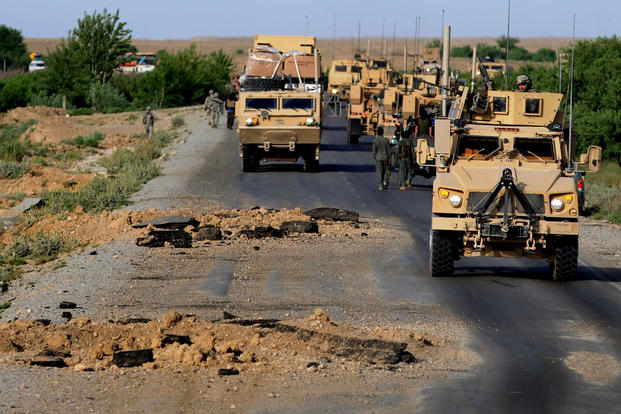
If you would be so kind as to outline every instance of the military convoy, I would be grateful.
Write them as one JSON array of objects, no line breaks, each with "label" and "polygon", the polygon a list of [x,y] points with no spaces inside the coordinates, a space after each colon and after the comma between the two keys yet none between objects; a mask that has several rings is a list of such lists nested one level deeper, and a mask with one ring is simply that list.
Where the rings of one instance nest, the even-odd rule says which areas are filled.
[{"label": "military convoy", "polygon": [[337,97],[342,101],[348,101],[349,99],[351,85],[358,83],[360,81],[360,77],[362,66],[360,61],[356,60],[335,60],[331,62],[329,71],[328,84],[328,93]]},{"label": "military convoy", "polygon": [[[571,151],[570,136],[564,124],[564,114],[558,110],[562,100],[562,94],[530,91],[480,90],[469,94],[467,88],[453,102],[448,117],[437,119],[435,125],[435,163],[437,171],[432,194],[432,219],[430,241],[430,272],[432,276],[447,276],[453,273],[455,260],[463,256],[526,257],[548,259],[553,280],[570,280],[576,277],[578,256],[578,230],[579,202],[574,176],[576,172]],[[591,171],[598,171],[601,158],[601,148],[593,146],[580,157],[580,162]]]},{"label": "military convoy", "polygon": [[301,157],[304,162],[304,171],[317,171],[319,167],[319,159],[322,112],[322,102],[320,54],[315,45],[315,36],[281,36],[255,35],[253,48],[250,52],[244,73],[240,78],[240,90],[235,112],[238,121],[239,155],[242,160],[242,170],[246,172],[257,171],[261,161],[288,161],[295,162]]}]

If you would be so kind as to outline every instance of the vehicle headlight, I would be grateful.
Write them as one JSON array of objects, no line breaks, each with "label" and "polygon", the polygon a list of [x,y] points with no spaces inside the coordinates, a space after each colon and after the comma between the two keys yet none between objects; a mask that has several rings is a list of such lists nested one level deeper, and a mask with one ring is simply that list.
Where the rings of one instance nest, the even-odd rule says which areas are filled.
[{"label": "vehicle headlight", "polygon": [[332,89],[332,94],[337,94],[338,90],[335,88]]},{"label": "vehicle headlight", "polygon": [[246,121],[246,125],[250,125],[248,126],[252,125],[253,121],[252,123],[252,118],[247,118]]},{"label": "vehicle headlight", "polygon": [[312,118],[307,118],[305,122],[307,126],[308,125],[313,125],[314,123],[314,119]]},{"label": "vehicle headlight", "polygon": [[462,204],[462,200],[461,196],[457,195],[458,194],[454,194],[449,197],[449,201],[453,207],[457,208],[461,206]]},{"label": "vehicle headlight", "polygon": [[561,211],[564,207],[564,202],[559,198],[555,198],[551,200],[550,203],[551,208],[555,211]]}]

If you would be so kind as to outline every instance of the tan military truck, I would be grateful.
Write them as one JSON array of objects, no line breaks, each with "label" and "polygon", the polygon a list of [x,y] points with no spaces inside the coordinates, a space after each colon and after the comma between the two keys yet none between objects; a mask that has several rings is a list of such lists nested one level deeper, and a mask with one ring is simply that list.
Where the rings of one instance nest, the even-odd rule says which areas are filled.
[{"label": "tan military truck", "polygon": [[320,53],[315,47],[315,36],[275,36],[257,35],[248,59],[244,74],[240,79],[240,92],[236,107],[236,117],[238,121],[239,154],[242,161],[242,171],[246,172],[257,171],[261,161],[285,161],[296,162],[299,158],[303,158],[305,171],[317,171],[319,167],[319,157],[321,134],[322,106],[322,94],[320,82]]},{"label": "tan military truck", "polygon": [[382,58],[370,58],[362,65],[361,72],[360,81],[350,87],[350,92],[349,103],[347,113],[347,142],[351,144],[357,144],[361,135],[376,135],[377,129],[380,117],[381,101],[383,98],[384,89],[393,85],[397,72],[392,68],[387,60]]},{"label": "tan military truck", "polygon": [[[572,280],[577,274],[579,209],[568,135],[562,126],[563,114],[558,110],[563,96],[557,93],[507,91],[481,91],[468,95],[466,89],[463,95],[454,101],[448,117],[435,120],[435,159],[437,171],[433,187],[430,245],[430,272],[432,276],[447,276],[453,273],[454,261],[463,256],[527,257],[548,259],[553,280]],[[590,171],[597,171],[601,158],[601,147],[590,147],[587,154],[582,154],[580,160]]]},{"label": "tan military truck", "polygon": [[329,71],[328,84],[328,93],[339,97],[340,100],[348,102],[351,85],[360,81],[361,67],[360,62],[353,60],[335,60],[331,62]]}]

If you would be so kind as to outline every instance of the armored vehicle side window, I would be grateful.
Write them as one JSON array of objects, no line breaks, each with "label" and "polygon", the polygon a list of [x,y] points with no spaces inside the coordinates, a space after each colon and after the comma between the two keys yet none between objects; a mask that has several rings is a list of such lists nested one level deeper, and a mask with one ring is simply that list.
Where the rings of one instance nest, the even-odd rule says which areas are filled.
[{"label": "armored vehicle side window", "polygon": [[246,109],[277,109],[277,98],[246,98]]},{"label": "armored vehicle side window", "polygon": [[541,99],[537,98],[526,98],[525,101],[525,114],[530,115],[541,115]]},{"label": "armored vehicle side window", "polygon": [[313,99],[301,98],[282,98],[282,109],[313,109],[314,105],[312,104],[314,103]]},{"label": "armored vehicle side window", "polygon": [[352,66],[351,71],[353,73],[361,73],[361,67],[359,66]]},{"label": "armored vehicle side window", "polygon": [[335,71],[338,72],[347,72],[347,66],[345,65],[335,65]]},{"label": "armored vehicle side window", "polygon": [[463,157],[483,157],[496,151],[499,147],[498,137],[477,136],[463,135],[459,137],[458,150],[458,156]]},{"label": "armored vehicle side window", "polygon": [[514,149],[520,152],[525,157],[530,160],[535,160],[539,159],[546,160],[554,160],[554,147],[552,139],[548,138],[524,138],[516,137],[514,143]]},{"label": "armored vehicle side window", "polygon": [[372,62],[372,66],[374,69],[381,68],[386,68],[386,61],[374,61]]},{"label": "armored vehicle side window", "polygon": [[507,97],[493,97],[492,106],[492,108],[493,112],[502,113],[507,113]]}]

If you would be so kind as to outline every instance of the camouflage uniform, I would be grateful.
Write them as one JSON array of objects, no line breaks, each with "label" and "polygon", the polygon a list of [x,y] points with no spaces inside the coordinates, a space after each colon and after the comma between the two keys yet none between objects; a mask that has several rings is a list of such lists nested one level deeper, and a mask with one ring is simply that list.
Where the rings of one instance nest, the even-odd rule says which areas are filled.
[{"label": "camouflage uniform", "polygon": [[212,103],[214,92],[213,90],[210,90],[208,95],[205,100],[204,105],[204,109],[206,113],[209,125],[212,125],[212,121],[211,123],[212,118],[211,111]]},{"label": "camouflage uniform", "polygon": [[213,128],[217,128],[219,121],[222,105],[223,101],[218,98],[218,93],[216,92],[213,96],[211,100],[209,108],[210,120],[210,124]]},{"label": "camouflage uniform", "polygon": [[398,148],[397,152],[399,169],[399,184],[401,190],[405,190],[406,186],[410,189],[413,175],[413,154],[411,142],[410,140],[401,136],[398,144]]},{"label": "camouflage uniform", "polygon": [[231,93],[228,98],[226,102],[227,120],[227,129],[232,129],[233,127],[235,116],[235,94]]},{"label": "camouflage uniform", "polygon": [[379,135],[374,139],[372,152],[375,163],[376,172],[379,183],[379,190],[387,189],[389,184],[388,171],[388,163],[391,149],[390,148],[390,144],[387,138],[382,135]]},{"label": "camouflage uniform", "polygon": [[153,136],[155,116],[153,112],[151,112],[151,107],[147,107],[146,112],[143,117],[143,123],[145,126],[146,130],[146,134],[149,139]]}]

